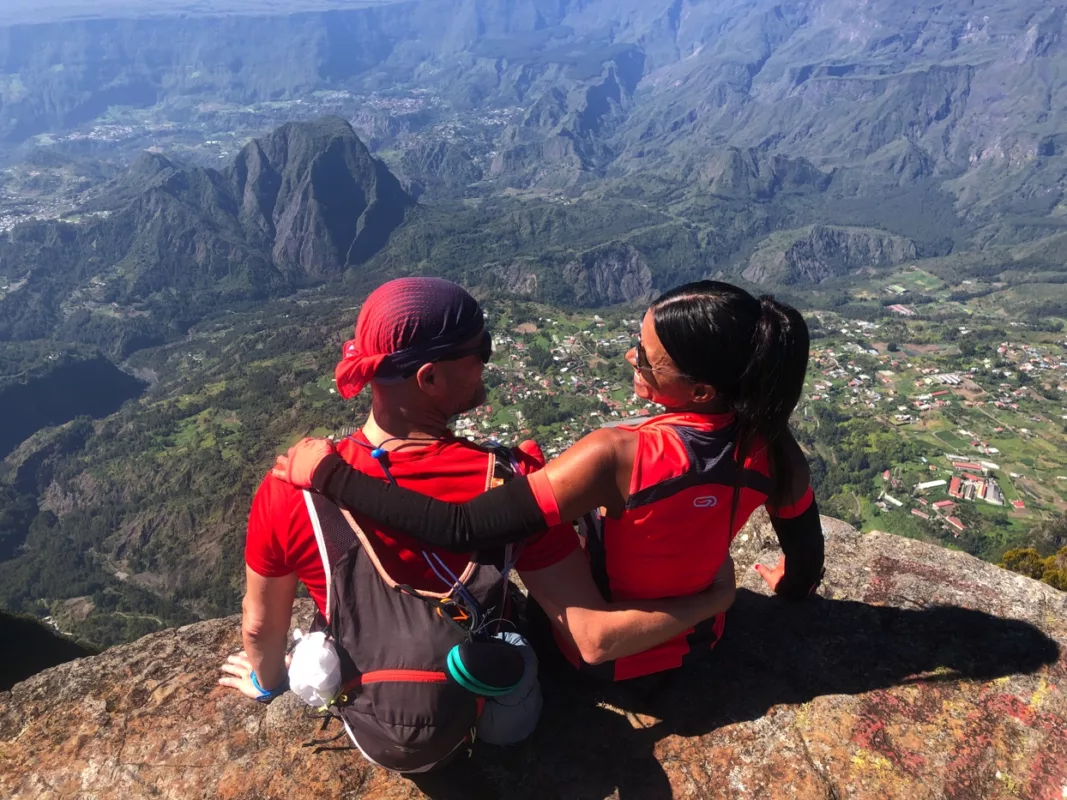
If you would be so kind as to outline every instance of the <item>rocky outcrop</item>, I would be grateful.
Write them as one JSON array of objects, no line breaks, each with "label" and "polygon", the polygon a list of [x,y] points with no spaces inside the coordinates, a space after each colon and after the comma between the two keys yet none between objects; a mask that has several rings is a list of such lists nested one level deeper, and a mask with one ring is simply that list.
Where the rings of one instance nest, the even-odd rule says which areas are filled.
[{"label": "rocky outcrop", "polygon": [[381,249],[394,229],[402,223],[407,209],[414,203],[383,163],[373,158],[347,122],[339,118],[325,118],[312,123],[290,123],[247,145],[227,172],[239,209],[238,216],[250,241],[262,240],[270,249],[274,264],[284,271],[320,276],[362,263]]},{"label": "rocky outcrop", "polygon": [[[751,565],[774,561],[774,536],[765,519],[751,523],[734,544],[741,589],[722,642],[707,663],[667,677],[658,687],[583,687],[546,675],[546,708],[539,730],[529,742],[511,749],[477,746],[471,759],[414,784],[369,766],[342,741],[304,746],[339,732],[334,726],[321,733],[319,721],[290,695],[265,708],[215,685],[217,665],[240,645],[236,617],[166,631],[41,673],[0,696],[0,795],[11,798],[280,798],[284,797],[413,798],[423,789],[434,798],[616,797],[655,800],[672,797],[835,798],[1026,798],[1063,800],[1067,770],[1067,595],[958,552],[885,534],[860,535],[844,524],[824,518],[829,566],[819,599],[795,606],[768,596]],[[301,600],[300,617],[311,611]]]},{"label": "rocky outcrop", "polygon": [[696,173],[699,179],[713,195],[765,201],[772,199],[780,192],[825,191],[831,180],[831,175],[822,172],[805,159],[773,154],[750,148],[746,149],[731,147],[711,154],[705,162],[698,167]]},{"label": "rocky outcrop", "polygon": [[549,185],[567,186],[574,182],[584,167],[574,139],[564,133],[556,133],[534,142],[520,142],[509,145],[493,158],[489,173],[496,178],[506,178],[510,186],[524,188]]},{"label": "rocky outcrop", "polygon": [[441,196],[460,195],[472,184],[483,179],[483,169],[466,150],[448,141],[421,140],[404,151],[400,164],[401,171],[412,191],[420,196],[427,194]]},{"label": "rocky outcrop", "polygon": [[632,245],[614,242],[582,253],[563,268],[563,276],[567,285],[573,288],[575,300],[578,304],[587,306],[651,300],[653,293],[653,280],[649,266],[644,256]]},{"label": "rocky outcrop", "polygon": [[505,288],[507,292],[527,296],[535,296],[539,288],[539,280],[537,270],[537,265],[529,260],[517,259],[509,264],[494,267],[491,274],[493,278],[499,281],[501,286]]},{"label": "rocky outcrop", "polygon": [[919,254],[913,241],[881,231],[872,229],[815,225],[799,231],[788,231],[771,236],[753,253],[743,274],[744,278],[756,283],[775,284],[817,283],[833,277],[844,276],[863,268],[892,266],[914,258]]},{"label": "rocky outcrop", "polygon": [[595,173],[605,168],[616,156],[608,142],[618,126],[622,124],[632,103],[632,94],[643,71],[645,55],[635,48],[624,48],[607,62],[600,77],[578,86],[568,93],[558,86],[550,88],[532,103],[520,122],[510,127],[505,133],[501,150],[493,159],[490,174],[515,188],[565,186],[577,181],[582,173]]}]

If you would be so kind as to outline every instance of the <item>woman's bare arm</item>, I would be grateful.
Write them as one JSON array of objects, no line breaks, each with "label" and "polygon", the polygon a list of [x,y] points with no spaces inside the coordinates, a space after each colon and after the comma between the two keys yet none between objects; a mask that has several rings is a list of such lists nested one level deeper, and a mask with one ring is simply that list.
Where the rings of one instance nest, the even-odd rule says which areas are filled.
[{"label": "woman's bare arm", "polygon": [[611,511],[620,511],[627,498],[629,481],[632,470],[632,445],[635,437],[619,429],[607,428],[590,433],[547,465],[535,480],[545,480],[549,483],[559,509],[560,519],[573,520],[596,508],[606,507]]},{"label": "woman's bare arm", "polygon": [[685,632],[701,622],[727,610],[732,604],[736,595],[734,564],[728,555],[709,588],[695,594],[666,599],[606,602],[593,582],[586,556],[582,551],[576,550],[556,564],[540,570],[519,573],[525,585],[563,636],[570,641],[586,663],[597,664],[642,652]]},{"label": "woman's bare arm", "polygon": [[449,503],[388,483],[355,470],[338,454],[324,450],[320,440],[308,440],[291,449],[288,458],[280,457],[274,475],[297,485],[308,485],[348,509],[369,516],[385,526],[403,532],[423,542],[459,553],[514,543],[543,532],[561,520],[575,519],[595,508],[606,506],[610,509],[620,509],[629,472],[619,463],[626,450],[627,433],[608,428],[588,435],[540,472],[514,480],[463,504]]}]

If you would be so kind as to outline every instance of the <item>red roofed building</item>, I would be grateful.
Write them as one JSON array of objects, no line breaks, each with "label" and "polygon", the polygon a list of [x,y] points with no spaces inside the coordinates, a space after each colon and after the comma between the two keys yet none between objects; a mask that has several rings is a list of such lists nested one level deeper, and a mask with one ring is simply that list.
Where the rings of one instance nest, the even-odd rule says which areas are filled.
[{"label": "red roofed building", "polygon": [[[943,501],[934,502],[933,506],[938,509],[942,509],[947,508],[954,506],[954,502],[950,500],[943,500]],[[958,480],[957,478],[953,480]]]},{"label": "red roofed building", "polygon": [[946,521],[952,526],[960,531],[965,531],[965,526],[962,521],[955,517],[946,517]]},{"label": "red roofed building", "polygon": [[972,462],[953,462],[953,468],[961,470],[970,470],[980,472],[984,471],[980,464]]},{"label": "red roofed building", "polygon": [[929,520],[931,516],[921,511],[913,508],[911,511],[912,514],[925,520]]},{"label": "red roofed building", "polygon": [[1024,501],[1020,500],[1016,500],[1011,503],[1014,508],[1019,509],[1025,509],[1025,505]]},{"label": "red roofed building", "polygon": [[950,496],[958,498],[962,497],[961,487],[963,483],[959,477],[953,477],[950,482],[948,492]]}]

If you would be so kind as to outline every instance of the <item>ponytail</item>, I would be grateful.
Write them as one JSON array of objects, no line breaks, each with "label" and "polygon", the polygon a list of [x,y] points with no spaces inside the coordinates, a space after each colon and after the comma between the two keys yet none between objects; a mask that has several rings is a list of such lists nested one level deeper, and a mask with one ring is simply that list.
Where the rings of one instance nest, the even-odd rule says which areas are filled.
[{"label": "ponytail", "polygon": [[758,299],[738,287],[718,281],[700,281],[672,289],[654,302],[651,309],[658,337],[676,365],[691,379],[712,386],[728,401],[736,416],[738,431],[735,458],[738,467],[730,520],[731,533],[740,496],[743,466],[759,441],[767,447],[775,495],[781,495],[788,476],[776,466],[784,464],[783,447],[789,419],[801,396],[808,363],[810,334],[800,312],[766,294]]},{"label": "ponytail", "polygon": [[741,377],[733,403],[738,423],[738,463],[743,464],[757,439],[766,442],[772,463],[772,475],[777,475],[773,469],[775,456],[779,455],[782,436],[788,432],[788,422],[801,396],[809,357],[809,333],[804,319],[796,309],[778,302],[770,294],[759,297],[760,312],[753,334],[750,360]]}]

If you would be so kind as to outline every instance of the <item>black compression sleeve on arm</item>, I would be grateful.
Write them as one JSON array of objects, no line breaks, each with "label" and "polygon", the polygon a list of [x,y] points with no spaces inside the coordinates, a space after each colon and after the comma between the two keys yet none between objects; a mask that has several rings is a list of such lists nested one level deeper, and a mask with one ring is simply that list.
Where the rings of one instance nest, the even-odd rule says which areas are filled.
[{"label": "black compression sleeve on arm", "polygon": [[786,560],[786,571],[777,588],[777,594],[793,599],[801,599],[811,594],[821,582],[824,565],[824,539],[817,505],[814,499],[808,509],[795,518],[784,519],[771,516],[771,521]]},{"label": "black compression sleeve on arm", "polygon": [[323,460],[312,475],[312,488],[344,508],[366,515],[386,527],[402,532],[427,544],[455,552],[467,552],[515,543],[547,530],[548,526],[526,477],[519,477],[464,504],[455,504],[435,499],[364,474],[352,468],[340,455],[332,454]]}]

